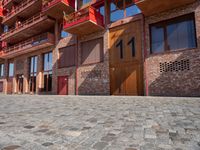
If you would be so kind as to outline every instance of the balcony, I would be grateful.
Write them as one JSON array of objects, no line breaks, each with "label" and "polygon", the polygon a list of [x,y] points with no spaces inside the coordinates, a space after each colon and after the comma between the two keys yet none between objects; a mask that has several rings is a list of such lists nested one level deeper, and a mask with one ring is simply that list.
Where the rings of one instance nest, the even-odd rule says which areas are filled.
[{"label": "balcony", "polygon": [[63,17],[63,11],[68,14],[74,11],[75,5],[75,0],[48,0],[50,1],[45,4],[44,2],[43,5],[42,11],[49,16],[50,16],[57,19],[62,19]]},{"label": "balcony", "polygon": [[90,6],[88,7],[80,10],[69,15],[64,17],[64,23],[63,27],[64,31],[68,32],[72,34],[80,35],[84,35],[92,33],[99,31],[102,31],[104,28],[104,20],[103,15],[102,15],[94,8]]},{"label": "balcony", "polygon": [[1,36],[1,40],[11,44],[17,43],[24,40],[25,39],[29,38],[35,35],[46,32],[53,27],[54,27],[55,20],[53,20],[42,14],[40,14],[35,16],[19,24],[14,28],[10,29],[8,32],[4,32]]},{"label": "balcony", "polygon": [[164,11],[178,7],[192,3],[196,1],[197,0],[135,0],[135,4],[139,7],[145,16],[149,16]]},{"label": "balcony", "polygon": [[41,1],[39,0],[26,0],[22,2],[9,12],[6,12],[4,15],[4,17],[2,23],[9,26],[13,25],[17,20],[18,17],[23,18],[27,18],[31,16],[36,12],[39,12],[40,11]]},{"label": "balcony", "polygon": [[29,53],[47,47],[54,45],[54,35],[50,33],[45,33],[40,35],[39,35],[22,42],[13,46],[6,48],[3,49],[0,54],[0,58],[6,59],[9,58],[15,57],[19,55],[26,54],[24,53]]},{"label": "balcony", "polygon": [[3,7],[6,8],[11,9],[14,2],[15,3],[19,3],[23,0],[4,0],[3,3]]},{"label": "balcony", "polygon": [[0,7],[0,23],[2,21],[3,17],[3,9],[4,8]]}]

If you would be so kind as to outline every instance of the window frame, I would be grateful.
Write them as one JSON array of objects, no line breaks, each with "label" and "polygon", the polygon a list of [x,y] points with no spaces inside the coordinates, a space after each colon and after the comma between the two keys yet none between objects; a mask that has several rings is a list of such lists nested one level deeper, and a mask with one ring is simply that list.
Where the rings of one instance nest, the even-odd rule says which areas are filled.
[{"label": "window frame", "polygon": [[[155,23],[149,25],[149,33],[150,49],[150,54],[158,54],[168,52],[178,51],[190,49],[194,49],[197,48],[198,44],[197,41],[196,24],[195,15],[194,13],[190,13],[188,14],[187,14],[180,16],[170,19],[162,21]],[[167,38],[168,40],[167,33],[167,28],[169,25],[180,23],[184,21],[188,21],[189,20],[193,21],[194,25],[194,31],[195,45],[196,46],[187,48],[171,49],[171,51],[168,47],[168,42]],[[164,50],[163,48],[162,52],[154,52],[154,50],[152,48],[152,27],[156,27],[154,26],[159,26],[163,28],[164,32],[163,30],[164,38]]]},{"label": "window frame", "polygon": [[[0,78],[3,78],[5,74],[4,75],[5,65],[6,64],[2,63],[0,65]],[[3,67],[3,74],[2,71],[2,65]]]},{"label": "window frame", "polygon": [[[9,78],[13,78],[15,74],[15,67],[14,62],[9,62],[8,67],[8,76]],[[13,69],[12,73],[14,74],[10,75],[10,64],[13,64]]]},{"label": "window frame", "polygon": [[[135,3],[133,2],[130,4],[126,4],[126,2],[127,1],[123,0],[123,9],[120,9],[116,6],[118,5],[115,5],[114,0],[112,0],[112,1],[110,4],[110,9],[109,7],[110,11],[110,23],[116,22],[116,21],[130,17],[131,16],[127,16],[127,9],[126,11],[127,8],[135,5]],[[113,21],[112,22],[111,15],[113,13],[118,11],[123,11],[123,18]],[[113,10],[111,10],[111,6],[112,2],[115,6],[116,8]],[[134,16],[133,14],[132,16]]]}]

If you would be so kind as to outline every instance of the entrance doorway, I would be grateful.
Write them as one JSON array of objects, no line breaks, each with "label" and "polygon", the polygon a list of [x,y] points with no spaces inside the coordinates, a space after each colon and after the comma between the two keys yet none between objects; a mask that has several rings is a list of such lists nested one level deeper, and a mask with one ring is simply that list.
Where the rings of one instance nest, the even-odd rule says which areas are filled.
[{"label": "entrance doorway", "polygon": [[68,80],[67,76],[59,76],[58,79],[58,95],[68,95]]},{"label": "entrance doorway", "polygon": [[141,20],[137,20],[127,24],[123,25],[110,29],[110,49],[109,53],[110,61],[110,81],[111,95],[143,95],[143,73],[142,40],[142,24]]},{"label": "entrance doorway", "polygon": [[17,90],[18,94],[22,94],[23,92],[23,87],[24,75],[22,74],[18,75],[17,76]]}]

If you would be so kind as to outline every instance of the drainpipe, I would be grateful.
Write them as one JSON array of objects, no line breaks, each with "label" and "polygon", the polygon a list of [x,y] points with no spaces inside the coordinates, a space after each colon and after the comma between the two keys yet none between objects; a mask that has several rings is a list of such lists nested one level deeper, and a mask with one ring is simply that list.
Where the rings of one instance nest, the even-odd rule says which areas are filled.
[{"label": "drainpipe", "polygon": [[145,82],[145,87],[146,93],[145,91],[147,97],[149,95],[148,86],[148,81],[147,70],[147,66],[146,59],[148,54],[147,50],[146,41],[146,34],[145,21],[145,17],[143,13],[143,24],[144,38],[144,68]]},{"label": "drainpipe", "polygon": [[[76,71],[75,75],[76,73],[75,78],[75,95],[78,95],[78,59],[79,61],[78,56],[78,36],[76,36]],[[78,9],[78,2],[79,1],[75,0],[75,11],[79,10]]]}]

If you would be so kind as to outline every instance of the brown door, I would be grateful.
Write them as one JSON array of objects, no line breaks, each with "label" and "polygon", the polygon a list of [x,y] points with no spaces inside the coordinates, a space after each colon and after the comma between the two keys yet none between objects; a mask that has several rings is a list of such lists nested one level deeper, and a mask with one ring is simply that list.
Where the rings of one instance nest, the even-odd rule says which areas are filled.
[{"label": "brown door", "polygon": [[68,80],[67,76],[59,76],[58,79],[58,95],[67,95],[68,93]]},{"label": "brown door", "polygon": [[24,82],[23,78],[24,79],[23,75],[17,75],[17,82],[18,92],[19,94],[23,93],[23,80]]},{"label": "brown door", "polygon": [[13,78],[8,78],[7,81],[7,94],[12,94],[13,90]]},{"label": "brown door", "polygon": [[142,50],[142,29],[141,31],[142,24],[140,20],[138,20],[128,24],[113,28],[110,31],[110,49],[109,53],[110,61],[110,78],[111,94],[114,95],[143,95],[143,71]]},{"label": "brown door", "polygon": [[0,92],[3,92],[3,82],[1,80],[0,85]]}]

